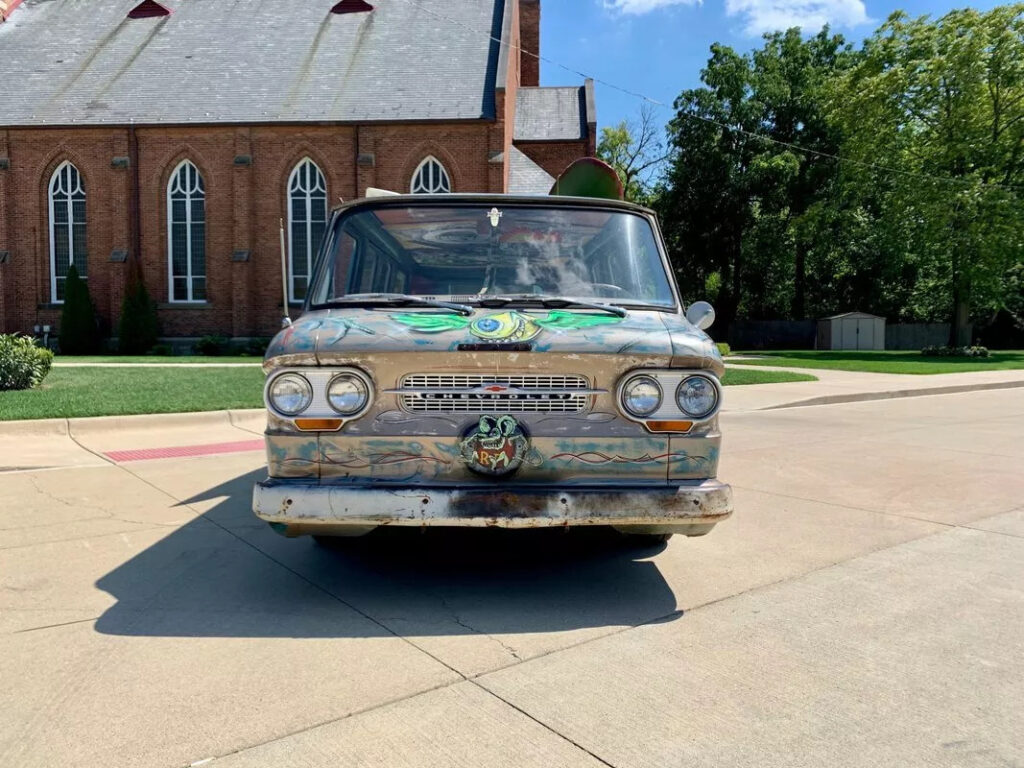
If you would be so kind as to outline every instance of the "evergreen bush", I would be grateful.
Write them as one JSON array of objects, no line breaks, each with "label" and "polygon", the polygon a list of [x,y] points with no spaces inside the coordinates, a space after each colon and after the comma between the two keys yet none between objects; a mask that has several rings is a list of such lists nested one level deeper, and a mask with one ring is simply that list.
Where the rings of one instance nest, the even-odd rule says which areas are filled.
[{"label": "evergreen bush", "polygon": [[145,285],[140,264],[138,258],[132,258],[129,264],[129,271],[125,294],[122,303],[118,334],[118,350],[121,354],[132,355],[145,354],[156,345],[159,331],[156,304],[149,295]]},{"label": "evergreen bush", "polygon": [[206,356],[220,356],[225,354],[229,349],[229,338],[219,335],[206,335],[199,339],[194,345],[193,350],[195,354]]},{"label": "evergreen bush", "polygon": [[64,301],[59,329],[59,346],[62,354],[71,355],[79,355],[96,354],[100,345],[100,338],[95,311],[86,282],[80,277],[74,263],[68,269],[64,287]]}]

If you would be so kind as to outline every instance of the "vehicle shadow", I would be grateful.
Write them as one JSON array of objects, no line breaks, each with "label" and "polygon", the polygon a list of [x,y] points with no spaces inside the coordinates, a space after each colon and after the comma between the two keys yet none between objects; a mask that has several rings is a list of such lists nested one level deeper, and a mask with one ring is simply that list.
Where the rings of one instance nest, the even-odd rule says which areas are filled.
[{"label": "vehicle shadow", "polygon": [[538,633],[607,626],[624,626],[677,617],[675,596],[651,558],[664,547],[630,548],[619,535],[607,530],[384,529],[330,548],[318,545],[309,537],[285,540],[249,511],[252,485],[264,472],[250,472],[186,500],[182,504],[212,506],[203,514],[99,579],[96,585],[118,600],[97,620],[97,631],[117,635],[223,637],[373,637],[391,634],[432,635]]}]

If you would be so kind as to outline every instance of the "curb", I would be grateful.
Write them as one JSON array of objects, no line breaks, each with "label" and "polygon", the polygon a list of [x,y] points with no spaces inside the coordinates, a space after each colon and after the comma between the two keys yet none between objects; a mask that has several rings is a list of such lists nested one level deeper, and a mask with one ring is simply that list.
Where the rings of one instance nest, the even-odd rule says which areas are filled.
[{"label": "curb", "polygon": [[1024,380],[1018,381],[996,382],[976,384],[953,385],[925,388],[819,396],[797,401],[753,409],[759,411],[868,401],[960,393],[976,391],[1018,388],[1024,387]]},{"label": "curb", "polygon": [[44,435],[67,436],[73,433],[79,434],[150,428],[199,427],[230,426],[247,431],[254,431],[241,424],[264,418],[266,411],[262,409],[221,410],[217,411],[67,418],[8,421],[0,422],[0,436],[33,436]]},{"label": "curb", "polygon": [[[255,421],[260,423],[267,412],[261,408],[178,413],[66,418],[30,420],[0,421],[0,436],[38,436],[43,435],[66,436],[72,433],[96,432],[151,428],[221,426],[228,426],[252,432]],[[937,387],[820,396],[751,410],[768,410],[947,394],[975,391],[1024,388],[1024,380],[1015,381],[941,386]]]}]

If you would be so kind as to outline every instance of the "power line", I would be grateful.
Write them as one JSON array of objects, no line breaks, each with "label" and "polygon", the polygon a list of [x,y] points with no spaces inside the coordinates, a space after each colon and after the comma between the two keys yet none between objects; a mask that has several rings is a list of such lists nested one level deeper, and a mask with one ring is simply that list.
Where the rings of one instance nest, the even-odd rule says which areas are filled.
[{"label": "power line", "polygon": [[[732,131],[750,138],[841,163],[847,163],[877,171],[896,174],[911,178],[970,187],[976,186],[969,180],[910,171],[820,151],[770,137],[694,113],[678,110],[675,114],[716,126],[722,129]],[[640,92],[629,89],[578,70],[565,64],[524,48],[494,35],[490,31],[476,28],[459,20],[433,10],[413,0],[401,0],[431,15],[475,34],[480,34],[501,45],[585,79],[589,79],[608,88],[630,96],[661,109],[672,111],[671,106]],[[1014,191],[1024,190],[1023,186],[994,183],[982,184],[983,189],[1000,189]]]}]

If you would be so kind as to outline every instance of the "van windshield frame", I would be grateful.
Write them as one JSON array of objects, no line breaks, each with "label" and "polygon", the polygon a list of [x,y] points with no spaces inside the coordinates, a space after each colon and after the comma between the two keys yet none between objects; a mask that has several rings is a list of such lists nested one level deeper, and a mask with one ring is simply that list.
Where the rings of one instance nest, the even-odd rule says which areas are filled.
[{"label": "van windshield frame", "polygon": [[336,211],[320,250],[305,305],[306,311],[340,306],[348,295],[397,295],[480,306],[502,302],[508,306],[543,304],[548,299],[569,305],[575,301],[678,313],[681,307],[677,286],[654,217],[641,211],[610,206],[519,202],[498,199],[417,201],[407,200],[358,205]]}]

